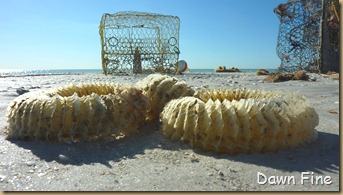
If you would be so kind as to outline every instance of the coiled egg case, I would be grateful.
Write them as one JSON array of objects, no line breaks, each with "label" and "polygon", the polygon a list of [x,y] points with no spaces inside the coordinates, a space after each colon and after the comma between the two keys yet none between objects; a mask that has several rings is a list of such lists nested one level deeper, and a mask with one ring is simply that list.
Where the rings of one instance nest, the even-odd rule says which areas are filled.
[{"label": "coiled egg case", "polygon": [[59,87],[56,89],[52,91],[52,92],[62,96],[70,96],[74,94],[75,92],[80,97],[85,95],[89,95],[93,93],[100,95],[115,94],[119,92],[124,89],[121,85],[112,83],[81,83],[76,85],[71,83],[63,87]]},{"label": "coiled egg case", "polygon": [[152,74],[141,80],[142,81],[137,82],[136,86],[142,89],[143,93],[147,98],[149,103],[149,106],[147,110],[147,121],[151,121],[158,118],[165,105],[171,100],[186,96],[192,96],[195,91],[187,86],[187,84],[183,81],[178,81],[177,78],[159,74]]},{"label": "coiled egg case", "polygon": [[7,139],[22,139],[35,140],[58,141],[80,141],[98,139],[110,139],[114,136],[121,134],[127,135],[135,132],[145,121],[145,113],[147,102],[140,89],[134,87],[109,84],[82,84],[78,85],[70,85],[58,89],[26,93],[14,99],[10,104],[7,110],[6,116],[9,124],[7,129],[8,133]]},{"label": "coiled egg case", "polygon": [[160,119],[162,123],[162,129],[165,135],[173,140],[183,140],[190,143],[193,146],[220,153],[227,153],[232,154],[258,152],[270,152],[304,145],[313,141],[317,138],[317,132],[315,128],[318,124],[318,116],[314,109],[310,106],[306,98],[297,94],[288,94],[278,91],[240,90],[230,90],[218,89],[216,90],[203,90],[198,92],[192,97],[185,97],[170,101],[162,111]]}]

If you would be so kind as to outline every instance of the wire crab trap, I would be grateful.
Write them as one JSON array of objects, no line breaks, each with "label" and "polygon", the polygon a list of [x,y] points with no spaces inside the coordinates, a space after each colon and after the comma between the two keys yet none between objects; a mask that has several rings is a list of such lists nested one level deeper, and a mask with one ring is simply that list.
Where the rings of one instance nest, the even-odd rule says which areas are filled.
[{"label": "wire crab trap", "polygon": [[[299,70],[305,70],[311,72],[318,72],[329,69],[334,70],[338,69],[339,64],[338,43],[339,27],[338,23],[339,18],[336,9],[335,0],[289,0],[287,3],[278,5],[274,10],[280,20],[279,32],[277,44],[277,54],[281,61],[279,68],[280,71],[285,71],[289,72]],[[331,28],[331,23],[336,23],[337,27]],[[334,35],[330,37],[326,37],[330,33]],[[330,23],[330,20],[336,20],[334,21]],[[333,57],[327,55],[333,55]]]},{"label": "wire crab trap", "polygon": [[273,11],[278,15],[280,22],[279,32],[277,46],[277,54],[281,60],[281,64],[279,68],[280,71],[284,71],[307,70],[312,72],[317,70],[319,53],[319,35],[321,11],[321,0],[315,0],[307,1],[301,0],[293,0],[283,4],[278,5]]},{"label": "wire crab trap", "polygon": [[175,72],[175,66],[173,65],[177,62],[180,53],[179,48],[179,36],[180,22],[179,18],[175,16],[163,15],[151,13],[128,11],[130,12],[120,12],[113,14],[106,13],[102,16],[99,28],[101,43],[102,66],[104,74],[127,73],[132,73],[137,74],[144,73],[167,72]]}]

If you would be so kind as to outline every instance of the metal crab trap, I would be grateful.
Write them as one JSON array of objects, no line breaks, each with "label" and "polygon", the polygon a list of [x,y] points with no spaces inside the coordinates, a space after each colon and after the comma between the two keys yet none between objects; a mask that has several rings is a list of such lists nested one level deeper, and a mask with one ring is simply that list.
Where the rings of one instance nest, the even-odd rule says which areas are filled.
[{"label": "metal crab trap", "polygon": [[[339,47],[338,43],[339,29],[339,18],[337,14],[337,5],[335,5],[336,0],[289,0],[287,3],[278,5],[274,10],[280,20],[279,32],[277,44],[277,53],[282,62],[278,69],[281,71],[288,71],[305,70],[311,72],[317,72],[331,70],[337,71],[339,66]],[[338,24],[335,26],[331,25],[333,24]],[[330,34],[330,38],[326,36]]]},{"label": "metal crab trap", "polygon": [[113,14],[104,13],[102,17],[99,28],[101,43],[102,66],[104,74],[127,73],[132,73],[137,74],[144,73],[167,72],[175,72],[174,64],[177,62],[180,53],[179,48],[179,37],[180,21],[178,17],[176,16],[163,15],[151,13],[130,11],[128,12],[120,12]]}]

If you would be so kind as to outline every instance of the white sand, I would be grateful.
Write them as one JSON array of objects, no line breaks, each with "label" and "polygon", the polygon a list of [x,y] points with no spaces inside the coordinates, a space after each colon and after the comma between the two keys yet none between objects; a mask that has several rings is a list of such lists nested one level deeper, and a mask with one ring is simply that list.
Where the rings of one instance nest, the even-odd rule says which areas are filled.
[{"label": "white sand", "polygon": [[[312,144],[302,148],[282,151],[276,153],[227,155],[217,155],[194,148],[185,143],[173,142],[164,138],[158,124],[149,125],[144,133],[111,143],[94,142],[82,143],[56,143],[25,141],[9,141],[5,139],[4,130],[7,124],[4,114],[10,101],[17,96],[16,88],[23,87],[32,91],[62,86],[68,83],[93,82],[106,82],[133,83],[145,76],[105,76],[101,74],[61,75],[13,77],[0,78],[0,191],[27,190],[61,191],[66,190],[79,191],[115,191],[120,190],[133,191],[137,190],[168,191],[296,191],[339,191],[339,82],[316,74],[311,74],[311,78],[316,78],[316,81],[290,81],[279,83],[262,83],[264,76],[256,76],[252,73],[197,73],[177,76],[180,80],[185,80],[190,86],[197,87],[204,86],[210,88],[218,88],[222,87],[233,88],[261,89],[266,90],[276,89],[288,92],[297,92],[307,97],[319,115],[320,121],[317,127],[318,133],[318,140]],[[294,183],[275,185],[257,183],[257,175],[258,171],[268,176],[292,176],[296,179]],[[331,184],[312,183],[310,179],[318,177],[331,179]],[[301,174],[306,174],[310,178],[301,183]]]}]

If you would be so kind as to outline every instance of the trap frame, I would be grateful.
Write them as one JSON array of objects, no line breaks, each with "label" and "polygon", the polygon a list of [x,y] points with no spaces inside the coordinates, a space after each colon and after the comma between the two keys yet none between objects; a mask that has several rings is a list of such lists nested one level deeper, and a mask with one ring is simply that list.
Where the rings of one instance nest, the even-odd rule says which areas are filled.
[{"label": "trap frame", "polygon": [[339,62],[339,43],[338,39],[339,35],[339,10],[338,0],[289,0],[287,3],[278,5],[274,10],[280,20],[279,32],[276,51],[281,61],[279,68],[280,71],[285,71],[289,72],[299,70],[305,70],[311,72],[325,72],[329,70],[336,71],[338,72]]},{"label": "trap frame", "polygon": [[132,73],[137,74],[144,73],[167,72],[175,72],[175,68],[174,64],[177,62],[180,53],[179,46],[179,37],[180,21],[177,16],[164,15],[151,13],[129,11],[127,12],[120,12],[113,14],[104,13],[102,17],[99,28],[99,32],[101,40],[101,47],[102,67],[104,74],[127,73]]}]

